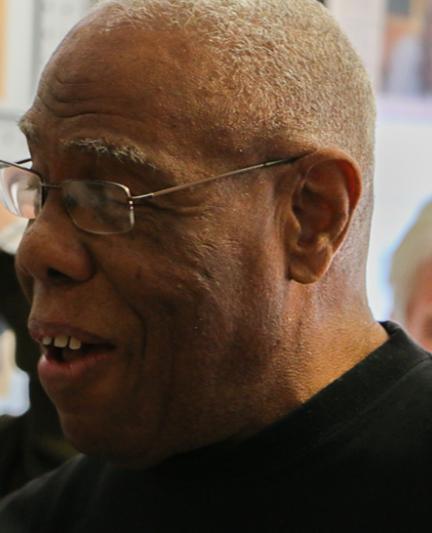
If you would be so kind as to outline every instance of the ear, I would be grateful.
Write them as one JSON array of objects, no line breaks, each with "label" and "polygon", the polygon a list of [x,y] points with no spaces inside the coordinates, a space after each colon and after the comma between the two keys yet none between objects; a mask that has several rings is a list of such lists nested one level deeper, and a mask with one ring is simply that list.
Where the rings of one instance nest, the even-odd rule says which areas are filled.
[{"label": "ear", "polygon": [[321,278],[327,271],[337,250],[343,241],[349,227],[352,216],[361,194],[361,180],[360,171],[356,163],[343,153],[335,150],[327,153],[315,154],[310,158],[306,158],[300,168],[300,176],[292,190],[290,215],[286,221],[285,242],[287,257],[287,274],[289,278],[303,284],[312,283]]}]

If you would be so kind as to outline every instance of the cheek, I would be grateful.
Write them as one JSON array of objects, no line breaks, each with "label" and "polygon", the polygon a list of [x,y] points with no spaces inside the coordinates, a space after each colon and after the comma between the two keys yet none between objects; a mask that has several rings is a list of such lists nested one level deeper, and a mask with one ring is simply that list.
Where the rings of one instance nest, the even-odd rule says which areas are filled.
[{"label": "cheek", "polygon": [[195,337],[205,333],[210,336],[209,330],[216,331],[227,336],[238,326],[237,322],[247,325],[249,317],[260,316],[260,308],[266,314],[266,302],[272,298],[272,285],[284,274],[272,252],[271,235],[258,240],[257,236],[263,234],[257,217],[229,217],[229,213],[220,213],[213,219],[193,218],[173,224],[171,229],[160,227],[147,227],[146,232],[140,230],[114,243],[109,254],[102,250],[98,259],[104,272],[119,295],[138,315],[175,331],[178,338]]},{"label": "cheek", "polygon": [[205,243],[191,233],[183,235],[174,226],[171,231],[164,233],[164,238],[156,238],[150,230],[148,235],[138,232],[130,238],[112,246],[111,252],[107,254],[106,250],[96,251],[97,261],[105,275],[120,294],[134,305],[141,301],[146,308],[151,304],[163,305],[169,310],[175,302],[192,303],[200,300],[200,295],[213,291],[213,280],[216,287],[221,283],[221,266],[225,261],[225,257],[218,255],[219,248]]},{"label": "cheek", "polygon": [[213,360],[215,365],[224,344],[231,335],[234,322],[230,301],[225,292],[224,283],[213,276],[223,276],[215,267],[196,255],[190,245],[179,247],[172,246],[171,255],[165,255],[165,249],[157,250],[150,248],[146,250],[123,249],[122,260],[119,266],[118,256],[101,256],[101,267],[116,297],[121,312],[116,312],[119,321],[124,324],[124,329],[128,331],[128,322],[131,318],[146,331],[145,375],[155,382],[162,379],[172,396],[184,395],[193,382],[198,383],[210,369],[201,366],[201,362]]},{"label": "cheek", "polygon": [[[214,353],[224,351],[224,345],[230,343],[236,331],[248,312],[244,302],[248,277],[242,257],[241,248],[238,244],[224,241],[206,240],[204,235],[182,238],[172,233],[173,240],[168,239],[158,247],[151,243],[135,240],[114,255],[101,255],[100,264],[111,285],[125,304],[144,321],[149,330],[148,339],[155,353],[160,349],[168,350],[175,357],[182,357],[183,361],[193,359],[192,353]],[[120,265],[118,257],[123,257]]]}]

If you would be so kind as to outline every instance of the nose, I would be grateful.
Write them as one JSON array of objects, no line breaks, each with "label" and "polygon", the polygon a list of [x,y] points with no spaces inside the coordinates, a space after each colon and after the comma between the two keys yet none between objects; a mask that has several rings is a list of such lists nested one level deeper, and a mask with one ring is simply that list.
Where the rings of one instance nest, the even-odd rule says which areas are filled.
[{"label": "nose", "polygon": [[45,285],[59,285],[83,282],[91,278],[94,273],[93,263],[89,251],[83,242],[81,232],[73,224],[61,206],[47,203],[37,218],[30,222],[18,249],[16,259],[16,271],[25,288],[30,283],[38,281]]}]

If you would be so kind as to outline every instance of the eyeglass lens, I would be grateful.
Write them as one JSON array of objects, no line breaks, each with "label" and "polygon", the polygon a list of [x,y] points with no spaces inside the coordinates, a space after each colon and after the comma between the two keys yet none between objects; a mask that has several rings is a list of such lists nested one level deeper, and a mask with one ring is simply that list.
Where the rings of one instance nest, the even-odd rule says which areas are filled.
[{"label": "eyeglass lens", "polygon": [[108,182],[84,181],[71,181],[63,183],[63,198],[64,206],[74,222],[79,228],[96,233],[102,234],[109,233],[120,233],[128,231],[133,227],[133,213],[130,208],[128,196],[125,190],[120,186],[116,184]]},{"label": "eyeglass lens", "polygon": [[29,219],[34,219],[40,210],[42,198],[41,193],[40,179],[36,174],[13,166],[5,167],[0,170],[0,186],[2,190],[2,199],[6,208],[10,210],[13,214]]},{"label": "eyeglass lens", "polygon": [[[76,226],[86,231],[101,234],[121,233],[129,231],[133,225],[133,211],[130,205],[127,191],[120,185],[109,182],[87,181],[66,181],[61,184],[63,205]],[[10,166],[0,169],[0,184],[2,195],[2,200],[6,208],[16,215],[29,219],[34,219],[38,215],[49,190],[49,186],[44,186],[37,174],[17,167]]]}]

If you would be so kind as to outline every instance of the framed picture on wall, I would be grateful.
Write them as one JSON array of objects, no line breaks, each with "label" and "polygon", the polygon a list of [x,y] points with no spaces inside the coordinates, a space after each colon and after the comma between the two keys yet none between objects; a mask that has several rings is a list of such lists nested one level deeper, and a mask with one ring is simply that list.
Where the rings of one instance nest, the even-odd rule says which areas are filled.
[{"label": "framed picture on wall", "polygon": [[410,97],[427,97],[432,95],[432,3],[428,0],[389,0],[386,5],[383,59],[382,68],[382,89],[384,93]]},{"label": "framed picture on wall", "polygon": [[351,39],[367,68],[380,100],[382,113],[392,116],[404,116],[423,119],[432,117],[432,0],[357,0],[327,0],[326,3]]},{"label": "framed picture on wall", "polygon": [[388,0],[386,4],[385,17],[383,32],[383,48],[381,70],[381,81],[379,89],[384,113],[397,116],[410,116],[421,120],[432,119],[432,0]]},{"label": "framed picture on wall", "polygon": [[15,112],[19,112],[27,106],[32,90],[34,55],[35,51],[33,42],[34,30],[34,0],[0,0],[0,114]]}]

